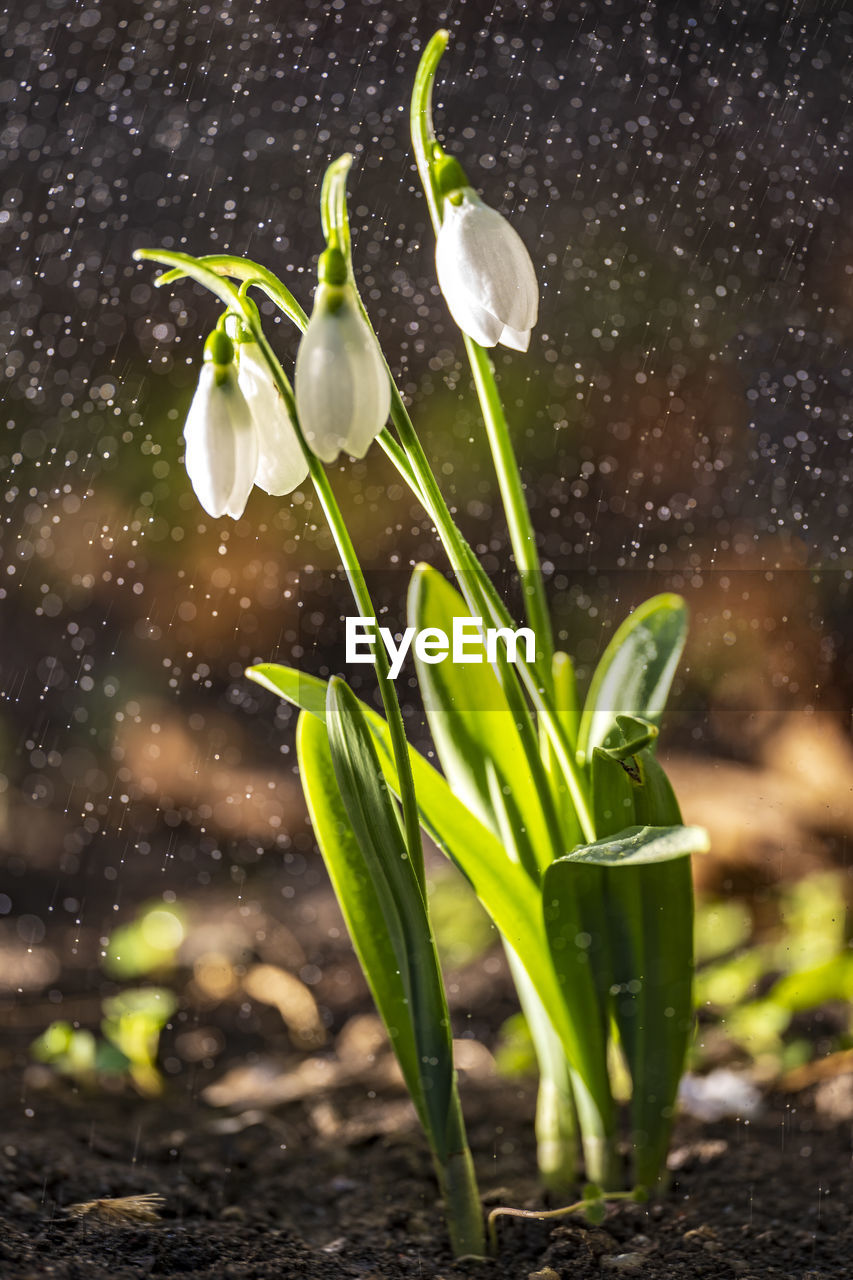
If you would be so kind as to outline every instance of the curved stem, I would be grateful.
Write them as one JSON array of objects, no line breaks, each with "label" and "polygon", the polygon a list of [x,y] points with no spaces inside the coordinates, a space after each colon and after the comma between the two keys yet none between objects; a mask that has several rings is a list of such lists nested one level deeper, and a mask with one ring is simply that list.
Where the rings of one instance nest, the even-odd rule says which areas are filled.
[{"label": "curved stem", "polygon": [[[420,497],[435,522],[453,564],[453,551],[460,536],[441,495],[386,361],[392,394],[392,418],[400,434],[411,477],[415,482],[414,492]],[[527,706],[504,657],[499,655],[498,673],[530,767],[535,778],[555,858],[565,852],[557,811],[538,747],[535,730]],[[352,158],[344,154],[329,166],[324,179],[321,200],[323,225],[326,236],[348,254],[350,237],[346,190],[346,179]],[[469,575],[463,572],[462,561],[454,565],[463,592],[473,615],[483,614],[477,594],[472,595]],[[354,280],[351,261],[348,255],[349,273],[363,318],[376,336]],[[436,49],[448,33],[440,33],[430,44]],[[432,488],[432,503],[427,503],[428,489],[423,488],[425,483]],[[477,563],[474,577],[482,576],[481,566]]]},{"label": "curved stem", "polygon": [[345,257],[350,276],[352,273],[351,242],[349,224],[346,208],[346,187],[347,177],[352,164],[352,156],[346,152],[328,166],[325,173],[321,193],[321,216],[323,232],[329,247],[338,248]]},{"label": "curved stem", "polygon": [[[465,345],[494,463],[514,556],[521,582],[527,618],[536,638],[543,683],[550,687],[553,652],[552,629],[534,531],[518,466],[490,360],[483,347],[465,334]],[[432,114],[432,94],[439,63],[448,41],[448,32],[441,30],[434,35],[423,52],[415,78],[410,111],[411,136],[419,174],[427,200],[434,231],[438,234],[443,215],[434,177],[435,161],[444,154],[435,137]]]},{"label": "curved stem", "polygon": [[[417,481],[416,496],[420,496],[435,525],[465,595],[467,583],[474,596],[475,611],[491,617],[505,627],[509,622],[508,615],[493,586],[470,548],[456,527],[398,390],[392,379],[392,418]],[[538,671],[518,653],[517,664],[522,681],[548,735],[563,773],[585,837],[590,842],[596,839],[595,828],[586,793],[586,785],[576,761],[575,754],[555,707],[549,689],[541,679]],[[506,690],[512,689],[512,680],[508,680]],[[538,749],[534,754],[541,765]]]},{"label": "curved stem", "polygon": [[[307,327],[308,317],[292,294],[275,274],[256,262],[230,255],[207,255],[199,259],[193,259],[187,255],[159,250],[140,250],[134,256],[139,259],[152,260],[163,263],[175,259],[182,259],[205,269],[211,278],[234,277],[244,283],[258,286],[302,332]],[[193,273],[183,265],[175,267],[158,278],[155,284],[159,287],[171,283]],[[206,278],[204,284],[214,292],[218,291]]]},{"label": "curved stem", "polygon": [[434,158],[435,135],[432,110],[432,94],[439,63],[449,41],[449,31],[440,28],[432,37],[423,51],[415,77],[410,106],[410,130],[419,174],[427,201],[433,226],[436,232],[442,219],[434,180],[432,163]]}]

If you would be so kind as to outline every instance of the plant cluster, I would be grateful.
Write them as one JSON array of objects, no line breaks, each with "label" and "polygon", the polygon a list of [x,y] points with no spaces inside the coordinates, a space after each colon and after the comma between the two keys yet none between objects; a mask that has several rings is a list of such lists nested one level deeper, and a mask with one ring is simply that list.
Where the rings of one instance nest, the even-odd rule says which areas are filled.
[{"label": "plant cluster", "polygon": [[[519,469],[487,349],[499,344],[524,352],[537,319],[538,286],[531,258],[513,227],[474,191],[461,165],[437,141],[432,122],[432,88],[448,33],[438,32],[424,49],[410,105],[413,146],[435,233],[437,278],[466,348],[499,483],[535,657],[520,651],[512,663],[503,643],[479,666],[436,665],[416,655],[417,675],[442,774],[408,744],[384,644],[374,646],[384,716],[360,702],[347,684],[271,663],[252,668],[248,676],[301,708],[297,739],[300,771],[313,825],[354,944],[429,1142],[457,1255],[484,1252],[482,1215],[453,1067],[450,1019],[427,902],[422,831],[462,870],[500,933],[536,1049],[541,1079],[536,1125],[542,1178],[555,1190],[574,1185],[582,1160],[588,1187],[583,1204],[656,1187],[663,1167],[676,1094],[692,1024],[692,895],[689,855],[705,847],[705,832],[686,826],[655,751],[659,725],[687,629],[684,603],[676,596],[659,595],[633,612],[607,647],[581,704],[570,654],[555,649],[544,582]],[[324,466],[344,454],[362,458],[377,441],[428,514],[456,582],[424,564],[413,571],[408,597],[408,624],[449,634],[460,616],[509,637],[516,629],[510,613],[454,521],[382,352],[355,283],[346,201],[347,155],[326,171],[321,200],[324,244],[310,319],[278,278],[257,263],[227,254],[198,257],[156,248],[136,254],[167,266],[160,286],[189,276],[217,296],[225,308],[206,344],[200,379],[185,428],[186,465],[197,495],[209,515],[241,517],[254,484],[280,496],[311,479],[333,535],[361,618],[376,618],[364,574]],[[292,383],[264,333],[250,290],[261,290],[302,333]],[[621,1052],[632,1086],[626,1134],[612,1087],[609,1063]]]}]

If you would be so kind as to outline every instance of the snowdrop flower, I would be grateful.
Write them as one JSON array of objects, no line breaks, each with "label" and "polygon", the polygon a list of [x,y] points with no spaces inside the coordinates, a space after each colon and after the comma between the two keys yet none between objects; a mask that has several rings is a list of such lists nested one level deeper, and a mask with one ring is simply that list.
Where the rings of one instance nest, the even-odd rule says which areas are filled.
[{"label": "snowdrop flower", "polygon": [[240,341],[237,349],[238,363],[237,384],[245,396],[257,429],[259,452],[254,483],[271,495],[280,496],[290,492],[305,480],[309,466],[284,400],[275,384],[257,343],[251,340]]},{"label": "snowdrop flower", "polygon": [[259,454],[258,429],[246,398],[239,385],[232,341],[222,330],[215,330],[208,338],[205,345],[203,366],[184,428],[186,470],[201,505],[210,516],[218,518],[226,514],[237,520],[242,515],[255,479]]},{"label": "snowdrop flower", "polygon": [[538,313],[538,286],[531,258],[520,236],[502,215],[484,203],[468,183],[461,166],[452,158],[444,157],[437,170],[437,181],[443,196],[442,209],[443,219],[437,235],[436,260],[438,282],[454,320],[462,331],[486,348],[499,344],[526,352]]},{"label": "snowdrop flower", "polygon": [[298,349],[295,370],[295,394],[302,431],[312,452],[326,463],[333,462],[341,451],[361,459],[386,422],[390,411],[390,386],[388,373],[378,343],[360,309],[355,291],[348,279],[345,259],[339,250],[331,247],[321,255],[318,287],[311,317]]}]

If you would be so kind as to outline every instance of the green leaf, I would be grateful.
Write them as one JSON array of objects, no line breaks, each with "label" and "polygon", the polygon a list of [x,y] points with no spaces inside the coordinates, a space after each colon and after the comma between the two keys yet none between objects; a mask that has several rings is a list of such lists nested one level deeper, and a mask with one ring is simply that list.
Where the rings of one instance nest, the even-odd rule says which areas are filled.
[{"label": "green leaf", "polygon": [[304,673],[300,670],[273,663],[265,663],[247,669],[246,673],[247,677],[273,693],[314,716],[325,723],[326,711],[327,681]]},{"label": "green leaf", "polygon": [[[498,679],[480,645],[481,662],[462,665],[447,660],[433,665],[416,658],[417,673],[431,732],[442,767],[453,788],[473,814],[498,837],[502,837],[501,817],[494,808],[495,787],[503,791],[515,822],[514,845],[524,866],[536,880],[552,859],[553,849],[540,795],[532,777],[530,763],[517,726]],[[408,622],[419,630],[436,627],[451,637],[454,618],[472,617],[460,593],[435,570],[424,566],[413,573],[409,594]]]},{"label": "green leaf", "polygon": [[[461,869],[506,942],[522,960],[542,1003],[548,1010],[566,1053],[574,1059],[575,1035],[568,1018],[544,935],[540,892],[520,865],[509,856],[501,841],[468,810],[438,771],[418,752],[410,747],[409,752],[422,826],[434,843]],[[324,682],[274,663],[247,670],[247,676],[292,702],[304,697],[303,709],[324,721],[326,713],[325,698],[318,697],[318,691],[325,688]],[[372,734],[386,780],[396,795],[400,793],[388,727],[381,716],[361,703],[362,710]],[[300,721],[300,736],[308,734],[307,722]]]},{"label": "green leaf", "polygon": [[558,861],[560,865],[575,862],[607,867],[620,866],[636,867],[687,856],[692,853],[707,852],[709,845],[707,832],[704,828],[680,825],[667,827],[635,826],[609,837],[579,848]]},{"label": "green leaf", "polygon": [[594,748],[610,745],[609,738],[615,727],[617,714],[638,716],[658,725],[662,716],[670,686],[685,642],[687,627],[687,608],[682,598],[673,594],[663,594],[652,598],[641,605],[623,622],[609,644],[594,673],[584,707],[578,737],[578,752],[581,760],[590,761]]},{"label": "green leaf", "polygon": [[297,752],[301,778],[314,831],[322,853],[355,950],[399,1062],[405,1081],[425,1128],[427,1120],[418,1053],[408,997],[389,931],[385,925],[382,897],[350,821],[339,789],[324,721],[306,713],[300,716],[297,728]]},{"label": "green leaf", "polygon": [[635,798],[635,778],[639,776],[636,762],[631,759],[623,761],[612,751],[597,747],[593,753],[592,768],[592,806],[596,830],[602,838],[610,837],[636,824]]},{"label": "green leaf", "polygon": [[[676,798],[664,770],[652,752],[656,728],[640,718],[619,715],[609,749],[596,748],[593,754],[594,807],[602,836],[615,831],[602,820],[602,802],[613,804],[614,787],[621,787],[623,810],[629,803],[636,826],[628,848],[620,848],[620,872],[608,878],[614,1016],[632,1078],[631,1112],[636,1182],[653,1186],[665,1158],[673,1109],[692,1029],[693,895],[689,853],[707,850],[707,834],[701,829],[684,827]],[[621,831],[616,838],[622,841],[630,833]]]},{"label": "green leaf", "polygon": [[334,771],[342,801],[375,892],[380,915],[374,915],[373,927],[382,926],[388,935],[409,1008],[421,1079],[421,1090],[433,1144],[442,1160],[448,1155],[445,1146],[453,1073],[449,1019],[442,981],[424,899],[404,841],[399,822],[366,720],[356,697],[344,682],[334,677],[329,683],[326,706],[326,724]]},{"label": "green leaf", "polygon": [[[584,967],[578,956],[580,938],[588,958],[589,971],[584,990],[582,973],[566,998],[580,1000],[579,1014],[592,1022],[590,1009],[594,995],[599,1021],[612,1008],[632,1078],[631,1108],[635,1180],[642,1185],[655,1185],[665,1156],[674,1104],[692,1022],[692,931],[693,909],[689,854],[708,849],[707,832],[696,827],[643,825],[631,827],[576,850],[554,864],[546,878],[546,898],[558,903],[550,933],[553,949],[558,938],[576,973]],[[596,751],[593,775],[603,809],[618,810],[630,788],[636,809],[651,807],[641,774],[638,783],[609,752]],[[652,779],[657,798],[663,772],[647,748],[634,758]]]}]

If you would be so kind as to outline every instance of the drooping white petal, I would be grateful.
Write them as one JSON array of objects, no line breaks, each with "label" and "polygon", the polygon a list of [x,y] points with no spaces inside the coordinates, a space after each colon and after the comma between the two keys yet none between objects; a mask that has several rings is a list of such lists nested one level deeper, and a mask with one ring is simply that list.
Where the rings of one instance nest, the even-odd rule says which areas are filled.
[{"label": "drooping white petal", "polygon": [[[437,237],[436,264],[439,283],[455,321],[462,330],[484,345],[500,342],[517,348],[535,324],[538,316],[538,287],[532,261],[520,236],[503,216],[482,202],[473,190],[466,188],[457,204],[445,199],[443,221]],[[483,312],[493,319],[493,324],[484,323]],[[492,341],[484,342],[484,336],[490,336]]]},{"label": "drooping white petal", "polygon": [[257,344],[253,342],[244,342],[239,347],[238,383],[246,398],[257,427],[259,449],[257,470],[253,481],[270,495],[280,496],[290,492],[304,481],[308,473],[308,465],[283,398],[274,383]]},{"label": "drooping white petal", "polygon": [[440,229],[436,257],[438,281],[454,321],[463,332],[485,347],[494,347],[498,342],[504,327],[499,319],[484,308],[475,294],[466,285],[450,252],[439,254],[442,245]]},{"label": "drooping white petal", "polygon": [[295,372],[295,392],[301,427],[311,450],[326,463],[333,462],[342,450],[358,458],[362,457],[387,420],[390,409],[390,382],[377,341],[363,317],[350,290],[321,285],[318,289],[313,313],[298,350]]},{"label": "drooping white petal", "polygon": [[185,466],[194,490],[204,510],[215,519],[229,513],[235,519],[242,515],[252,486],[257,465],[257,430],[246,400],[238,385],[235,366],[216,366],[208,361],[203,365],[184,428],[186,448]]},{"label": "drooping white petal", "polygon": [[255,481],[258,464],[259,450],[258,430],[250,411],[250,425],[242,423],[235,433],[235,463],[233,483],[225,513],[236,520],[242,516]]},{"label": "drooping white petal", "polygon": [[500,344],[513,349],[524,352],[528,350],[530,339],[530,330],[521,331],[513,329],[508,326],[504,326],[499,341]]}]

